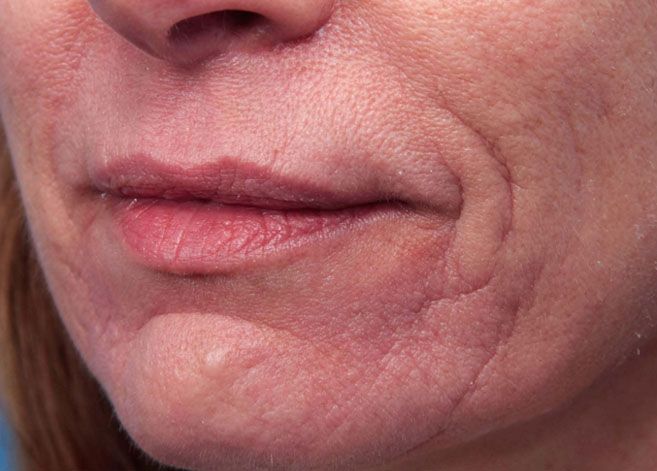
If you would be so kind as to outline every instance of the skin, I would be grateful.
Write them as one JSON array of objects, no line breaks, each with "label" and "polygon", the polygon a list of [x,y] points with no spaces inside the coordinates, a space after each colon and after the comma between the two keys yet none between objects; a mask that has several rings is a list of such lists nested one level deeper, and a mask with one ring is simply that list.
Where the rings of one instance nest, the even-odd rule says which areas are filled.
[{"label": "skin", "polygon": [[[647,0],[440,1],[308,2],[301,14],[284,1],[268,2],[263,14],[276,28],[227,40],[206,38],[196,45],[166,46],[158,35],[171,21],[192,15],[187,3],[141,2],[147,15],[131,2],[100,0],[91,5],[79,0],[0,0],[0,112],[37,252],[60,313],[75,345],[115,406],[119,418],[137,444],[162,463],[193,469],[500,469],[647,469],[656,458],[657,418],[653,398],[657,232],[657,5]],[[107,211],[87,181],[86,162],[110,151],[122,151],[136,144],[161,148],[172,163],[195,162],[223,153],[356,192],[368,181],[405,189],[411,211],[292,257],[203,278],[160,273],[133,262],[108,229]],[[207,0],[213,11],[241,4]],[[255,0],[243,8],[265,8]]]}]

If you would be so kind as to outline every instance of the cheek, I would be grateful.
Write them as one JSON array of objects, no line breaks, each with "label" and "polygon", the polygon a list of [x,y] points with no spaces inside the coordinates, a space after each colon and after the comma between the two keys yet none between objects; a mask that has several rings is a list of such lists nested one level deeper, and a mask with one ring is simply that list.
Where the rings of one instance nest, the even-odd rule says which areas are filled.
[{"label": "cheek", "polygon": [[3,21],[0,34],[3,43],[12,46],[4,48],[0,55],[0,78],[3,88],[3,94],[13,99],[15,108],[22,110],[27,106],[31,112],[48,111],[35,108],[35,102],[43,100],[39,105],[49,105],[48,100],[53,101],[74,89],[71,81],[74,77],[76,68],[85,53],[85,42],[89,39],[90,27],[93,20],[84,2],[65,0],[57,0],[50,2],[35,0],[28,0],[22,3],[9,1],[3,10]]},{"label": "cheek", "polygon": [[62,120],[61,110],[71,106],[75,97],[74,91],[79,84],[80,78],[76,71],[82,59],[89,51],[89,38],[96,27],[84,2],[65,0],[47,2],[35,0],[23,2],[6,2],[0,33],[0,42],[12,46],[3,48],[0,52],[0,112],[20,186],[30,214],[39,208],[50,206],[42,199],[53,195],[51,191],[60,184],[54,170],[57,147],[64,145],[68,136],[55,134],[56,125]]},{"label": "cheek", "polygon": [[57,299],[67,293],[76,292],[76,296],[62,313],[82,312],[87,314],[64,320],[74,338],[83,341],[87,332],[99,329],[93,325],[93,305],[89,300],[98,297],[91,294],[93,281],[83,279],[80,258],[76,253],[93,216],[81,220],[76,217],[72,191],[62,179],[57,167],[70,158],[76,139],[71,130],[79,124],[73,119],[65,119],[66,113],[78,99],[75,91],[82,79],[78,70],[81,63],[87,55],[91,54],[94,42],[90,38],[98,38],[100,25],[95,21],[85,1],[59,0],[48,1],[34,0],[0,0],[0,9],[3,13],[0,23],[0,43],[12,46],[0,48],[0,112],[4,132],[29,223],[33,243],[36,247],[40,262],[49,279],[49,287]]},{"label": "cheek", "polygon": [[29,213],[36,207],[50,206],[42,199],[53,195],[46,193],[60,185],[61,178],[56,174],[57,166],[67,159],[77,137],[71,132],[80,124],[75,122],[76,113],[72,112],[80,101],[79,90],[86,76],[80,72],[81,65],[94,51],[109,33],[93,15],[85,1],[57,0],[52,1],[28,0],[20,3],[9,1],[0,26],[0,42],[11,45],[0,50],[0,112],[17,175]]},{"label": "cheek", "polygon": [[456,121],[467,126],[484,149],[507,168],[513,204],[509,234],[494,260],[500,296],[522,280],[530,280],[513,327],[463,403],[464,417],[478,410],[506,420],[545,411],[585,388],[602,372],[635,350],[637,339],[654,336],[655,323],[651,293],[656,281],[652,254],[657,253],[654,196],[657,111],[654,99],[656,70],[654,56],[657,32],[644,21],[656,14],[654,6],[629,7],[625,2],[494,2],[484,11],[480,2],[419,2],[425,14],[418,18],[416,10],[399,2],[397,21],[389,22],[380,40],[389,44],[390,61],[413,82],[413,91],[448,110]]}]

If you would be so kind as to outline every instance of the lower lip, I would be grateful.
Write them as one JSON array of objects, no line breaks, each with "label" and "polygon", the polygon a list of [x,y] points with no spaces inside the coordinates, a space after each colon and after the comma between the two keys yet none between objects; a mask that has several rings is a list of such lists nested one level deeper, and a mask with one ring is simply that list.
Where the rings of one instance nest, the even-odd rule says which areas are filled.
[{"label": "lower lip", "polygon": [[382,217],[400,211],[392,204],[375,204],[337,210],[276,210],[245,206],[227,205],[201,201],[176,201],[144,198],[132,200],[110,197],[113,216],[123,240],[138,262],[156,270],[179,274],[208,274],[226,272],[275,258],[290,257],[302,247],[308,247],[336,237]]}]

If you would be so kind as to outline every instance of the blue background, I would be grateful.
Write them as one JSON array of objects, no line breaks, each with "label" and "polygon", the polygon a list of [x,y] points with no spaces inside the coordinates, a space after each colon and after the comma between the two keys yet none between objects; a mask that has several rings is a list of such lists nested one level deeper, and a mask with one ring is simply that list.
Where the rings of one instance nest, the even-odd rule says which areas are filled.
[{"label": "blue background", "polygon": [[0,415],[0,471],[13,471],[15,466],[12,466],[11,453],[11,438],[10,433],[2,417]]}]

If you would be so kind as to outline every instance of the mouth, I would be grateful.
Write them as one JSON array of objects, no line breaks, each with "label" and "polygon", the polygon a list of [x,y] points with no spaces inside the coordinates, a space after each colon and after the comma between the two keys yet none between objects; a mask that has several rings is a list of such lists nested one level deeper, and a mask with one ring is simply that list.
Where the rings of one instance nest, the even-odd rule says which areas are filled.
[{"label": "mouth", "polygon": [[275,174],[265,168],[228,159],[192,168],[172,166],[142,155],[115,161],[90,173],[93,187],[109,211],[116,234],[134,260],[153,270],[182,275],[203,275],[227,273],[267,262],[290,262],[311,252],[327,255],[350,235],[362,234],[383,221],[396,223],[413,209],[407,203],[378,189],[358,191],[340,189],[339,183],[327,189],[301,180]]}]

